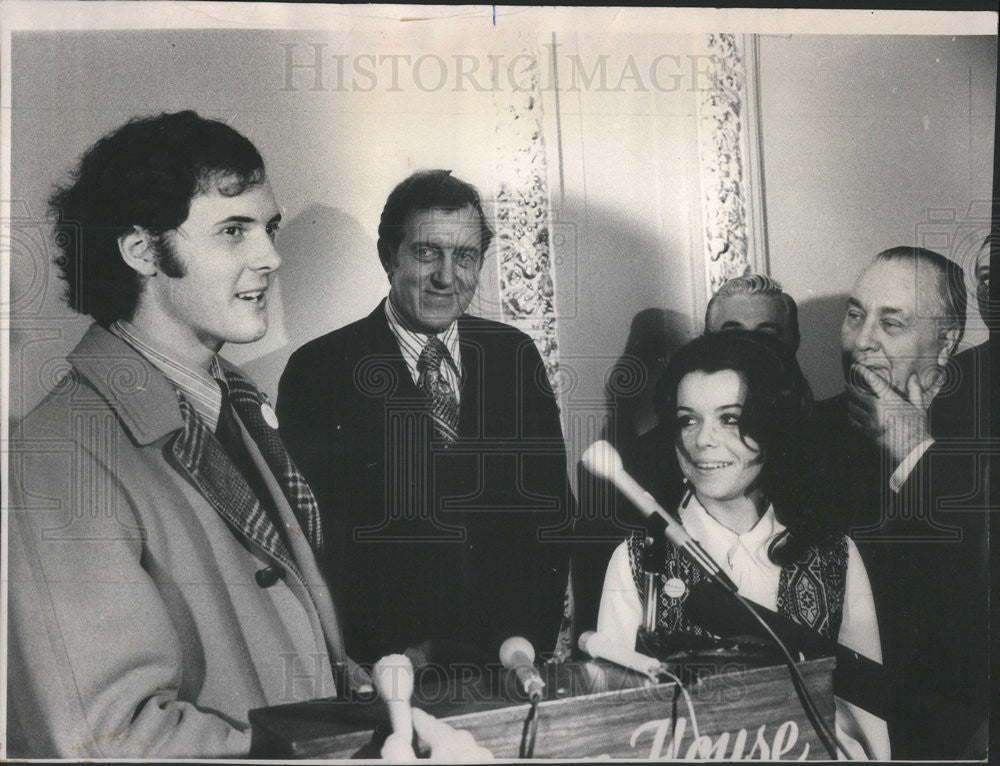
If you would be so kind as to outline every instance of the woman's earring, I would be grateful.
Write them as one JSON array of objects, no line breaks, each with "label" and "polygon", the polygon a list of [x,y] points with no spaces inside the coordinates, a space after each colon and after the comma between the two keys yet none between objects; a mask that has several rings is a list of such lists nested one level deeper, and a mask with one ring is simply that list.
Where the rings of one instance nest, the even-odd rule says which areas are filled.
[{"label": "woman's earring", "polygon": [[687,477],[685,476],[682,481],[683,498],[681,504],[681,508],[686,508],[690,501],[693,495],[693,490]]}]

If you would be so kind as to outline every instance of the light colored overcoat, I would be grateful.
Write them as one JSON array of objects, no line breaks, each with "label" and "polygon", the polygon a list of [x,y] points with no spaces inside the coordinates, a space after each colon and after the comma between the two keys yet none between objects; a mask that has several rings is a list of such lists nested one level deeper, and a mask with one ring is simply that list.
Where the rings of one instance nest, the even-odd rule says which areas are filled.
[{"label": "light colored overcoat", "polygon": [[[12,434],[10,459],[8,712],[10,756],[83,758],[245,755],[249,750],[248,710],[257,707],[335,694],[328,647],[340,644],[331,598],[311,556],[302,557],[301,537],[290,550],[297,564],[272,583],[256,574],[279,563],[254,543],[253,532],[239,528],[222,517],[218,505],[228,499],[226,489],[204,474],[199,451],[180,447],[206,438],[207,430],[193,431],[172,384],[143,357],[117,337],[94,324],[69,357],[70,372]],[[277,484],[246,432],[243,439],[274,493]],[[284,497],[274,497],[281,519],[293,533],[297,528]]]}]

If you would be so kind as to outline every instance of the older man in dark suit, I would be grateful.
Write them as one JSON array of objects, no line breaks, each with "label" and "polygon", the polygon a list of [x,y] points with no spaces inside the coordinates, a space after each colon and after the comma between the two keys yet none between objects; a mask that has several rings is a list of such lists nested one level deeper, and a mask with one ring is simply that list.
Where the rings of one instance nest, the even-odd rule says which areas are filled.
[{"label": "older man in dark suit", "polygon": [[898,247],[879,253],[857,279],[847,304],[841,332],[846,387],[844,393],[816,405],[816,471],[828,488],[844,529],[854,538],[868,568],[879,621],[886,670],[912,683],[890,688],[888,719],[893,758],[947,758],[980,756],[986,715],[988,593],[987,560],[988,518],[981,500],[976,456],[932,434],[928,412],[946,377],[943,372],[963,334],[965,319],[965,288],[961,267],[939,254],[922,248]]},{"label": "older man in dark suit", "polygon": [[390,284],[390,294],[369,316],[305,345],[293,355],[280,381],[278,409],[282,435],[317,495],[328,539],[327,573],[341,591],[348,647],[362,660],[405,650],[416,663],[496,663],[498,644],[511,635],[523,634],[542,652],[553,649],[563,611],[567,566],[562,549],[545,534],[565,525],[571,500],[566,480],[566,458],[557,405],[533,340],[512,327],[466,314],[492,235],[475,188],[442,170],[418,172],[401,183],[388,197],[380,222],[378,252]]}]

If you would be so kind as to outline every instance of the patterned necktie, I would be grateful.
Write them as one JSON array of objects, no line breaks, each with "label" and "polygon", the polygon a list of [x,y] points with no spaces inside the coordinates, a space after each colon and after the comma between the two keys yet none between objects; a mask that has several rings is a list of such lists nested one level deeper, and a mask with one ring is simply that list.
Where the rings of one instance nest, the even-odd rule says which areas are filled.
[{"label": "patterned necktie", "polygon": [[277,431],[277,422],[267,398],[249,381],[238,373],[227,369],[225,387],[229,391],[227,397],[271,469],[313,549],[318,553],[322,550],[323,541],[317,502],[305,479],[291,460]]},{"label": "patterned necktie", "polygon": [[426,393],[430,401],[430,410],[436,435],[448,443],[453,443],[457,440],[458,404],[456,396],[448,382],[441,373],[441,365],[450,356],[443,342],[437,336],[432,336],[425,345],[417,361],[418,387]]}]

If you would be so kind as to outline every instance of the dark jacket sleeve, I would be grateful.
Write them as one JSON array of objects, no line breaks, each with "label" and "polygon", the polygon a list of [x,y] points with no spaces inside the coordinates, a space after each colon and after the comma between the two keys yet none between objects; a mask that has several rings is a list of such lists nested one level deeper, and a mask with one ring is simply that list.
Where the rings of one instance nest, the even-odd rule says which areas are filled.
[{"label": "dark jacket sleeve", "polygon": [[339,560],[343,544],[343,535],[330,527],[340,515],[336,511],[342,499],[338,489],[342,484],[343,461],[338,459],[338,450],[335,445],[337,414],[336,410],[337,400],[330,396],[329,360],[318,346],[309,344],[292,355],[280,379],[276,409],[281,437],[290,455],[312,489],[320,509],[324,526],[324,565],[330,560]]},{"label": "dark jacket sleeve", "polygon": [[519,533],[525,547],[523,570],[507,573],[513,584],[511,594],[521,593],[522,604],[512,603],[503,632],[494,636],[499,641],[521,630],[540,654],[553,651],[563,617],[569,570],[569,546],[567,541],[575,512],[575,501],[567,479],[567,459],[558,404],[548,380],[544,363],[533,340],[517,331],[519,382],[515,394],[519,399],[521,492],[538,509],[532,512]]},{"label": "dark jacket sleeve", "polygon": [[897,494],[889,496],[877,538],[858,544],[867,558],[878,617],[886,668],[916,684],[923,694],[906,694],[902,688],[890,700],[888,722],[894,758],[956,758],[969,756],[965,749],[987,717],[989,644],[989,517],[983,456],[941,441],[925,453]]}]

